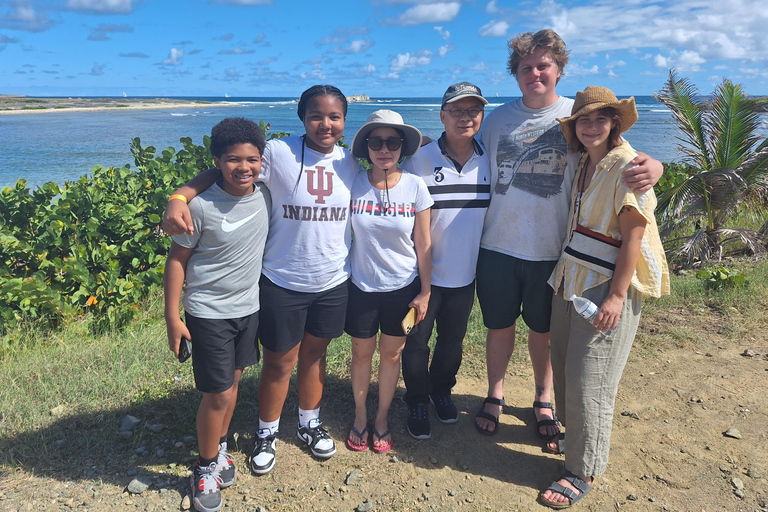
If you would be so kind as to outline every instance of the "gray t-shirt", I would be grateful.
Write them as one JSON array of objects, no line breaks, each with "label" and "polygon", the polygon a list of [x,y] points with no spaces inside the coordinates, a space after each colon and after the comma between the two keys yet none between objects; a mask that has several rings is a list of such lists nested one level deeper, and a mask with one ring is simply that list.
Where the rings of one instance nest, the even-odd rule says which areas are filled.
[{"label": "gray t-shirt", "polygon": [[556,119],[570,116],[573,100],[560,96],[555,103],[542,109],[530,109],[519,99],[498,107],[486,118],[482,125],[481,138],[490,160],[491,172],[491,199],[486,217],[480,247],[529,261],[555,261],[559,259],[566,233],[570,202],[570,194],[579,156],[570,152]]},{"label": "gray t-shirt", "polygon": [[211,319],[240,318],[259,311],[259,290],[258,283],[261,272],[263,254],[268,230],[271,201],[269,193],[264,184],[256,183],[254,193],[244,196],[233,196],[224,191],[217,183],[190,201],[189,205],[195,230],[194,235],[183,235],[173,236],[173,241],[186,248],[194,248],[186,267],[186,282],[182,301],[186,312],[197,317]]}]

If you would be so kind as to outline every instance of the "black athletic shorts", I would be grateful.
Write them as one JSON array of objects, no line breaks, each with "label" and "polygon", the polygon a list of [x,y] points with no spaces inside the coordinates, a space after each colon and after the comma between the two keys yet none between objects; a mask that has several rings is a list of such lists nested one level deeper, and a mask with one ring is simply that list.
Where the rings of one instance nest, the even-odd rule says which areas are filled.
[{"label": "black athletic shorts", "polygon": [[417,276],[410,284],[400,289],[388,292],[364,292],[350,281],[349,286],[349,300],[346,318],[345,331],[351,336],[358,338],[369,338],[375,335],[380,331],[384,334],[391,336],[406,336],[401,325],[403,319],[408,312],[409,308],[408,304],[420,293],[421,287],[420,280]]},{"label": "black athletic shorts", "polygon": [[525,322],[532,331],[539,333],[549,333],[553,291],[547,282],[558,261],[532,261],[524,260],[495,251],[480,249],[477,268],[477,295],[481,308],[484,324],[488,329],[503,329],[513,326],[521,313]]},{"label": "black athletic shorts", "polygon": [[185,312],[185,321],[191,336],[193,366],[196,388],[203,393],[222,393],[234,385],[234,374],[236,369],[242,369],[259,362],[259,350],[257,336],[259,325],[259,312],[241,318],[231,319],[206,319],[195,317]]},{"label": "black athletic shorts", "polygon": [[319,338],[334,338],[343,334],[347,302],[347,281],[329,290],[315,293],[297,292],[280,287],[262,274],[259,284],[260,288],[261,322],[259,336],[263,348],[272,352],[284,352],[293,348],[303,339],[304,331]]}]

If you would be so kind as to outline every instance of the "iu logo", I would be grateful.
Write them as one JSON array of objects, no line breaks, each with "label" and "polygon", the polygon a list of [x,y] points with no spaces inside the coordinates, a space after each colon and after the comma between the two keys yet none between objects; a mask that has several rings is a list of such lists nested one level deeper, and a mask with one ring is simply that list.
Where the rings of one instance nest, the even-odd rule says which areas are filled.
[{"label": "iu logo", "polygon": [[[315,201],[316,204],[325,204],[325,197],[332,195],[333,191],[333,173],[331,172],[323,173],[325,167],[317,166],[315,170],[307,169],[307,189],[308,193],[317,197]],[[314,178],[317,170],[317,180]]]}]

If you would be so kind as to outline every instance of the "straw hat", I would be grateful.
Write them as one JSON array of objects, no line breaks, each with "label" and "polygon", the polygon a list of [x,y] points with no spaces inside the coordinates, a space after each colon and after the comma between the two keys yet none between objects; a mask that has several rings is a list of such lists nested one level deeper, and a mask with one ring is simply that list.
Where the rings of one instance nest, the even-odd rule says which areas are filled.
[{"label": "straw hat", "polygon": [[410,125],[404,123],[402,117],[399,113],[389,110],[378,110],[369,115],[366,122],[358,131],[355,135],[352,144],[352,155],[363,160],[369,156],[366,140],[374,129],[382,127],[388,127],[399,129],[404,135],[401,150],[401,157],[407,157],[412,156],[417,152],[420,147],[422,138],[421,133],[418,129]]},{"label": "straw hat", "polygon": [[577,93],[570,117],[557,119],[568,144],[575,140],[575,122],[578,117],[606,107],[611,107],[617,110],[621,119],[620,128],[622,134],[631,128],[638,118],[634,97],[618,100],[612,91],[604,87],[596,86],[589,86]]}]

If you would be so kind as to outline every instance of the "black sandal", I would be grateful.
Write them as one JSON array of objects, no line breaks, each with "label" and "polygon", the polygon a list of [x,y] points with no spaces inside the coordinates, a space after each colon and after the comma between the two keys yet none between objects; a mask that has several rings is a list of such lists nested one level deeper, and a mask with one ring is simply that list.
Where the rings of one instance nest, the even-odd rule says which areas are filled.
[{"label": "black sandal", "polygon": [[484,435],[491,436],[497,433],[499,426],[499,417],[493,415],[483,410],[486,403],[502,406],[506,405],[503,398],[500,399],[492,397],[486,397],[480,409],[475,415],[475,419],[480,418],[485,419],[494,423],[494,430],[492,431],[486,430],[478,425],[477,421],[475,421],[475,426],[478,431]]},{"label": "black sandal", "polygon": [[[543,440],[548,441],[558,436],[561,425],[555,413],[551,402],[544,402],[534,401],[533,404],[534,420],[536,420],[536,415],[535,410],[536,408],[552,410],[553,419],[544,419],[536,422],[536,433],[539,438]],[[541,434],[540,427],[554,426],[558,428],[558,433],[551,435]]]}]

